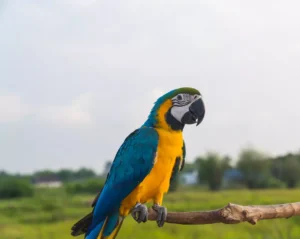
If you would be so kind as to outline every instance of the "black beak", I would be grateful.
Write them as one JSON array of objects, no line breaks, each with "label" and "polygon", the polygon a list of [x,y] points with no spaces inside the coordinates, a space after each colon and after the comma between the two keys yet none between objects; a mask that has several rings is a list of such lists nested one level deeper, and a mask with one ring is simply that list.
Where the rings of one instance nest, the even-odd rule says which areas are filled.
[{"label": "black beak", "polygon": [[205,113],[205,108],[203,100],[200,98],[199,98],[191,104],[189,108],[189,112],[185,113],[182,119],[182,123],[185,124],[192,124],[196,123],[196,126],[198,126],[202,121],[204,117]]}]

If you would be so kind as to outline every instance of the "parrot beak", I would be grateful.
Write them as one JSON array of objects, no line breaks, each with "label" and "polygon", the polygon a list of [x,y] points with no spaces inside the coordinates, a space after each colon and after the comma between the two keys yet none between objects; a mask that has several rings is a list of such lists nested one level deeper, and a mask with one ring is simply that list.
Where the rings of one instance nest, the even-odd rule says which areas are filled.
[{"label": "parrot beak", "polygon": [[182,123],[187,124],[192,124],[196,123],[196,126],[198,126],[202,121],[204,117],[205,113],[205,107],[202,98],[199,98],[190,105],[188,113],[187,111],[182,118]]}]

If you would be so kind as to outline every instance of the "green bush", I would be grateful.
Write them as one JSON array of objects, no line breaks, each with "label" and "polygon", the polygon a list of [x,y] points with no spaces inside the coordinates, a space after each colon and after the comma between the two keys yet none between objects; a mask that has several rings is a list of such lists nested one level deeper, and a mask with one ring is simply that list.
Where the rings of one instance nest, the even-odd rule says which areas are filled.
[{"label": "green bush", "polygon": [[94,179],[90,179],[78,182],[69,183],[65,184],[65,186],[67,193],[74,194],[87,193],[96,194],[100,192],[98,191],[101,191],[103,187],[105,182],[103,179],[96,178]]},{"label": "green bush", "polygon": [[22,197],[28,197],[33,196],[34,192],[34,189],[31,183],[27,180],[20,178],[10,177],[6,177],[8,178],[1,179],[0,182],[0,199],[6,199]]},{"label": "green bush", "polygon": [[285,188],[286,186],[284,182],[280,180],[273,177],[269,177],[267,180],[266,184],[266,188]]},{"label": "green bush", "polygon": [[271,176],[270,167],[270,163],[267,156],[262,152],[250,148],[248,149],[244,149],[240,152],[238,161],[236,167],[243,175],[244,179],[244,182],[249,189],[252,189],[267,188],[267,182],[268,180]]},{"label": "green bush", "polygon": [[300,180],[300,157],[299,155],[287,154],[287,155],[275,158],[276,159],[271,160],[272,166],[272,172],[273,176],[279,179],[285,183],[288,188],[295,188]]},{"label": "green bush", "polygon": [[226,170],[230,168],[230,163],[231,159],[228,157],[224,157],[214,152],[209,152],[205,155],[207,156],[197,158],[196,161],[198,164],[198,181],[200,182],[204,182],[208,183],[210,190],[215,191],[219,190],[220,189],[223,182],[224,174]]},{"label": "green bush", "polygon": [[259,179],[261,180],[256,180],[255,185],[252,189],[266,189],[285,188],[286,186],[284,182],[273,177],[269,176],[267,177],[263,177]]}]

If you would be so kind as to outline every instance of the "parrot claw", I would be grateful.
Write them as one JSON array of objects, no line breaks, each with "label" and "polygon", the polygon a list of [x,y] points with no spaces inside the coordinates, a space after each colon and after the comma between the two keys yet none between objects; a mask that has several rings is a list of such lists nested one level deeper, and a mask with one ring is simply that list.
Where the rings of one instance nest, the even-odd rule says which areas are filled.
[{"label": "parrot claw", "polygon": [[139,223],[143,222],[145,223],[148,219],[148,210],[146,206],[140,203],[137,203],[133,209],[131,213],[131,214],[135,221],[137,221]]},{"label": "parrot claw", "polygon": [[158,215],[157,216],[157,223],[158,227],[162,227],[164,224],[166,220],[167,216],[167,208],[166,208],[162,206],[157,205],[159,204],[154,204],[152,208],[156,211]]}]

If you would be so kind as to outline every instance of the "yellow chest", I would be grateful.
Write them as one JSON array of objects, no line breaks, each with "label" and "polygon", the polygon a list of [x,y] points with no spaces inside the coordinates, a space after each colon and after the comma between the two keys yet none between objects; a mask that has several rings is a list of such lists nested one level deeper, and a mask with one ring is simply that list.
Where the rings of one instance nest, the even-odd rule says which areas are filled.
[{"label": "yellow chest", "polygon": [[142,202],[146,202],[150,200],[158,200],[162,195],[168,191],[169,187],[170,180],[175,162],[177,157],[182,157],[182,150],[183,140],[181,132],[172,132],[158,129],[159,137],[159,141],[157,153],[152,170],[149,174],[140,185],[140,194]]}]

